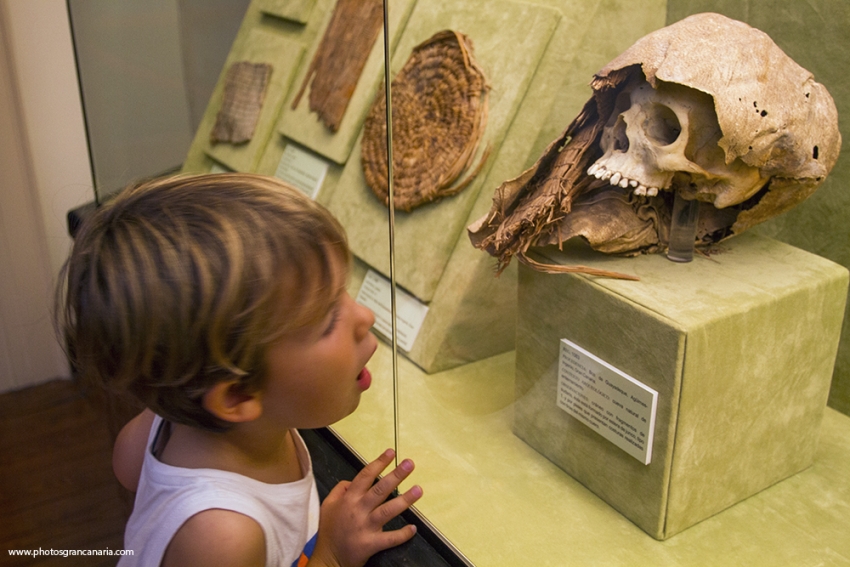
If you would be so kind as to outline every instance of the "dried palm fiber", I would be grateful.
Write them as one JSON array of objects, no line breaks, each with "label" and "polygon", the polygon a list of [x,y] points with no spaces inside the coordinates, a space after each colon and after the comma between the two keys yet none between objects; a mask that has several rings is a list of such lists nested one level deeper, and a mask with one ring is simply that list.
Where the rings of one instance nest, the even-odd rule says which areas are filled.
[{"label": "dried palm fiber", "polygon": [[[502,273],[514,255],[522,262],[537,270],[552,273],[578,273],[633,280],[635,276],[580,266],[541,265],[531,260],[525,254],[530,247],[538,245],[539,236],[548,227],[555,226],[572,211],[576,197],[586,193],[590,202],[593,196],[590,185],[599,180],[586,176],[584,172],[597,156],[591,152],[606,122],[599,118],[600,114],[607,117],[613,107],[613,100],[609,97],[591,98],[559,138],[550,143],[537,163],[518,177],[503,183],[494,193],[492,210],[467,228],[472,245],[498,258],[497,273]],[[613,80],[615,84],[626,80],[627,76],[620,72]],[[646,218],[657,218],[657,211],[653,210],[645,214]],[[568,238],[558,234],[560,243]]]},{"label": "dried palm fiber", "polygon": [[297,107],[308,85],[310,86],[309,107],[332,132],[338,131],[340,124],[373,45],[382,26],[383,10],[382,0],[339,0],[323,37],[310,65],[301,87],[292,104],[292,110]]},{"label": "dried palm fiber", "polygon": [[231,65],[225,77],[223,100],[210,136],[212,143],[225,142],[236,144],[247,142],[252,138],[262,107],[267,87],[273,68],[270,64],[241,61]]},{"label": "dried palm fiber", "polygon": [[[458,180],[471,166],[487,122],[489,86],[483,72],[474,60],[471,39],[460,33],[445,29],[413,49],[411,56],[392,82],[393,134],[394,208],[407,211],[426,203],[460,192],[474,179],[488,157],[489,149],[485,150],[478,165],[462,180]],[[365,178],[370,188],[384,203],[388,203],[386,130],[386,97],[382,87],[365,121],[361,157]]]}]

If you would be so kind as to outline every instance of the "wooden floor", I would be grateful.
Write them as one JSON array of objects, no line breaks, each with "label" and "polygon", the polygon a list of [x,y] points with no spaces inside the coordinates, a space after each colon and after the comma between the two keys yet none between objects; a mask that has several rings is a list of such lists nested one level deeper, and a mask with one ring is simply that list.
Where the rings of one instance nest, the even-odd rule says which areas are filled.
[{"label": "wooden floor", "polygon": [[99,556],[81,557],[41,556],[36,558],[14,557],[9,554],[10,549],[74,550],[123,549],[123,531],[131,500],[114,478],[111,468],[112,429],[109,415],[102,402],[85,395],[70,380],[58,380],[24,390],[0,395],[0,566],[112,566],[117,562],[117,557]]}]

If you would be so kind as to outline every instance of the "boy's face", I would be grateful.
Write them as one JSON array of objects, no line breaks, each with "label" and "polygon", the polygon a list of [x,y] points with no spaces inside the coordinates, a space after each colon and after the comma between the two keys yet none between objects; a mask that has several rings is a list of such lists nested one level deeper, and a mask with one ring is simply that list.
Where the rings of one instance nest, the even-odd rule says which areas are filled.
[{"label": "boy's face", "polygon": [[264,413],[271,413],[287,427],[304,428],[315,428],[327,426],[352,413],[358,405],[361,393],[369,387],[371,378],[364,366],[377,349],[377,340],[370,330],[374,322],[374,315],[369,309],[356,303],[342,288],[329,312],[320,323],[288,335],[272,344],[268,352],[268,375],[262,395]]}]

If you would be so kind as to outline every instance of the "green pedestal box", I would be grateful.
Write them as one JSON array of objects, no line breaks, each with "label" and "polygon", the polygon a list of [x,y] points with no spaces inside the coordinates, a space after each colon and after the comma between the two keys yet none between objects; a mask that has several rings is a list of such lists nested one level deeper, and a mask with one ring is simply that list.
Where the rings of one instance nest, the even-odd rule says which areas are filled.
[{"label": "green pedestal box", "polygon": [[[635,274],[640,282],[568,274],[545,274],[519,267],[516,391],[517,397],[514,428],[516,434],[657,540],[665,539],[812,465],[835,362],[848,287],[848,272],[842,266],[774,240],[746,233],[719,246],[709,257],[698,256],[689,264],[675,264],[659,254],[628,259],[604,256],[578,245],[534,257],[539,261],[582,265]],[[615,400],[632,398],[630,387],[656,398],[636,412]],[[643,444],[643,455],[623,450]],[[570,365],[578,360],[581,371]]]}]

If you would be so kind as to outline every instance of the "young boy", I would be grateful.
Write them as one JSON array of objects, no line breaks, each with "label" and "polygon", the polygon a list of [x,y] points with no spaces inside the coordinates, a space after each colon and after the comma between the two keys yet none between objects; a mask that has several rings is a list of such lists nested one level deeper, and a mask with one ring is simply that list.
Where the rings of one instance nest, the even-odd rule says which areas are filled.
[{"label": "young boy", "polygon": [[415,534],[415,526],[382,532],[383,525],[415,502],[423,493],[418,486],[386,502],[386,498],[414,469],[408,459],[379,481],[374,481],[395,457],[390,449],[363,469],[353,481],[337,484],[320,508],[309,455],[295,428],[322,428],[353,412],[372,378],[364,367],[378,345],[370,331],[374,314],[353,301],[345,289],[350,257],[342,227],[324,208],[274,178],[245,174],[221,174],[170,178],[127,189],[87,220],[80,230],[65,269],[63,324],[69,353],[80,376],[118,392],[130,393],[148,408],[124,427],[115,444],[113,466],[120,483],[137,493],[124,544],[135,553],[122,558],[120,566],[359,566],[375,552],[403,543]]}]

